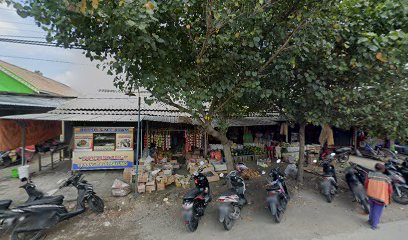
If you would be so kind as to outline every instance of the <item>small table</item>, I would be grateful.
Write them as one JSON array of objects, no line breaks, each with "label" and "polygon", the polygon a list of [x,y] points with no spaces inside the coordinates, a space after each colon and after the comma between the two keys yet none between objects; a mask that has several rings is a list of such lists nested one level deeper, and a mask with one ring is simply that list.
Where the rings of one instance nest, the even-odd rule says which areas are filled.
[{"label": "small table", "polygon": [[[68,150],[69,146],[67,145],[60,145],[50,151],[51,161],[51,169],[54,169],[54,153],[58,152],[59,154],[59,161],[65,160],[65,156],[64,151]],[[43,169],[41,168],[49,165],[44,165],[43,167],[41,160],[42,158],[40,153],[39,155],[39,171],[40,171]],[[72,158],[71,154],[69,154],[69,160],[73,159]]]}]

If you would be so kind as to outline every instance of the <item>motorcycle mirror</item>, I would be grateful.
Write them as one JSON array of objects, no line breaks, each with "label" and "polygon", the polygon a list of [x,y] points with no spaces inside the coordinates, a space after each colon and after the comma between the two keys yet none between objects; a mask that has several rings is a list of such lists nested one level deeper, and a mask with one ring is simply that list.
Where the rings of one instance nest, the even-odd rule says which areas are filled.
[{"label": "motorcycle mirror", "polygon": [[329,154],[333,157],[337,154],[334,153]]},{"label": "motorcycle mirror", "polygon": [[280,162],[281,164],[281,159],[279,159],[275,162],[279,164]]}]

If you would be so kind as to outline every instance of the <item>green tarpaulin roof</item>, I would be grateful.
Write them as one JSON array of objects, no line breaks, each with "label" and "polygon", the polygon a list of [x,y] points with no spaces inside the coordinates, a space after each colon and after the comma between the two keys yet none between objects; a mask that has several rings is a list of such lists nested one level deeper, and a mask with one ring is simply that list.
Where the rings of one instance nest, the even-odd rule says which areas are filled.
[{"label": "green tarpaulin roof", "polygon": [[12,77],[0,70],[0,92],[4,92],[23,93],[34,93],[34,91],[30,88],[22,83],[18,81]]}]

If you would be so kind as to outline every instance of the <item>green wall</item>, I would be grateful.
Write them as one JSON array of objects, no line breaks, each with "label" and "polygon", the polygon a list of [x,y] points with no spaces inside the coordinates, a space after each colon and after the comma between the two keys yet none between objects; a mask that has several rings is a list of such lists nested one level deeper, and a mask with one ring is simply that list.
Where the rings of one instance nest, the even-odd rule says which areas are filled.
[{"label": "green wall", "polygon": [[16,80],[3,72],[0,69],[0,92],[4,92],[23,93],[34,93],[34,91],[25,85]]}]

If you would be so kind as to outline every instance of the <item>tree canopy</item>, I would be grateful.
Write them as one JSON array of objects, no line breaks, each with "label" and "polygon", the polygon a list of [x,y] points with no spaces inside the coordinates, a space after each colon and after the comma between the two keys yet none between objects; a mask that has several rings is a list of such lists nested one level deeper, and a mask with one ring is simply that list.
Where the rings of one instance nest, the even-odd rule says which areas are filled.
[{"label": "tree canopy", "polygon": [[101,68],[108,68],[108,73],[116,75],[115,83],[119,88],[132,90],[135,86],[144,86],[157,99],[174,106],[203,120],[207,116],[221,116],[238,111],[245,110],[245,104],[241,101],[243,94],[261,89],[260,84],[273,64],[274,60],[283,56],[290,47],[294,36],[300,32],[306,23],[313,22],[315,17],[320,15],[324,9],[329,8],[334,1],[279,0],[275,1],[265,0],[239,0],[221,1],[211,0],[203,1],[193,0],[155,1],[135,0],[131,1],[113,0],[109,1],[87,0],[65,0],[61,2],[48,0],[26,0],[22,3],[14,2],[19,14],[24,17],[30,16],[35,18],[37,24],[48,32],[48,39],[66,47],[74,45],[82,46],[90,59],[101,61]]}]

